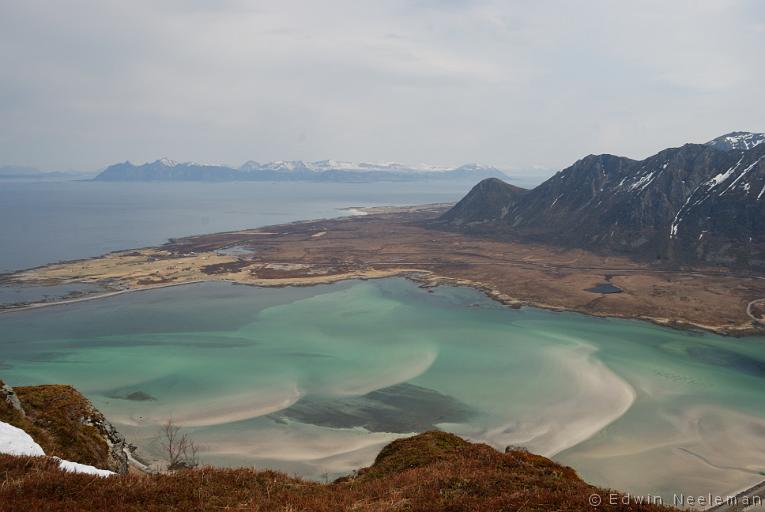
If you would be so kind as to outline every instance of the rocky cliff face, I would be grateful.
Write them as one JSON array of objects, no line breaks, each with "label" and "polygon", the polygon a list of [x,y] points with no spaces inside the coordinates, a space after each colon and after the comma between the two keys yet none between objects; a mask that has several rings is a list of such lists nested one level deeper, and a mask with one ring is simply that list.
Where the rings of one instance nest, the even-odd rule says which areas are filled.
[{"label": "rocky cliff face", "polygon": [[592,155],[585,157],[532,190],[521,194],[507,194],[506,185],[487,180],[478,185],[457,205],[438,220],[436,225],[498,236],[506,236],[552,244],[627,254],[643,259],[669,261],[678,264],[710,263],[743,268],[762,268],[765,262],[763,225],[765,221],[761,178],[765,144],[755,144],[757,138],[730,134],[706,144],[687,144],[681,147],[668,149],[641,161],[610,155]]},{"label": "rocky cliff face", "polygon": [[12,387],[11,387],[0,380],[0,409],[9,416],[24,418],[26,415],[22,407],[19,399]]}]

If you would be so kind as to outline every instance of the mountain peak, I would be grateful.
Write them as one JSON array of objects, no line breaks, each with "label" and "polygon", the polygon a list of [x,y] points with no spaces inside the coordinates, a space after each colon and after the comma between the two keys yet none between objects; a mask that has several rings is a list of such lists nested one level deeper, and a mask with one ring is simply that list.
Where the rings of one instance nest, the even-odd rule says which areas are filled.
[{"label": "mountain peak", "polygon": [[178,162],[177,162],[166,157],[162,157],[155,162],[156,163],[166,167],[174,167],[178,165]]},{"label": "mountain peak", "polygon": [[760,144],[765,142],[765,133],[757,133],[741,131],[734,131],[716,138],[705,144],[721,151],[744,150],[748,150]]},{"label": "mountain peak", "polygon": [[507,183],[497,178],[490,177],[481,181],[472,188],[468,194],[451,209],[439,218],[437,223],[446,224],[452,224],[457,226],[470,225],[479,225],[503,218],[514,204],[525,194],[528,190]]},{"label": "mountain peak", "polygon": [[263,165],[254,160],[248,160],[239,167],[239,170],[247,171],[260,169]]},{"label": "mountain peak", "polygon": [[456,168],[457,170],[468,171],[478,171],[495,170],[499,170],[492,166],[471,162],[472,163],[467,163],[460,166]]}]

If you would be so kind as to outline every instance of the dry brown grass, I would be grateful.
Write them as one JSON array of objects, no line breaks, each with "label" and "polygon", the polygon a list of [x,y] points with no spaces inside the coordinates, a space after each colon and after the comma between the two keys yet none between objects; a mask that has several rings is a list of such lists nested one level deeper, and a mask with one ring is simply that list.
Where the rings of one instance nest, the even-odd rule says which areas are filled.
[{"label": "dry brown grass", "polygon": [[[48,459],[0,456],[0,511],[73,511],[98,510],[118,512],[127,511],[207,511],[220,510],[333,512],[338,511],[380,512],[397,511],[560,511],[594,510],[588,503],[588,496],[596,491],[605,496],[607,491],[597,489],[580,480],[571,468],[563,467],[545,458],[518,451],[502,454],[486,445],[468,443],[453,435],[440,432],[431,432],[396,441],[382,451],[373,465],[354,476],[326,484],[305,481],[276,472],[247,469],[222,469],[206,468],[159,475],[123,475],[104,479],[85,475],[64,474]],[[656,506],[633,504],[599,508],[606,510],[663,510]]]}]

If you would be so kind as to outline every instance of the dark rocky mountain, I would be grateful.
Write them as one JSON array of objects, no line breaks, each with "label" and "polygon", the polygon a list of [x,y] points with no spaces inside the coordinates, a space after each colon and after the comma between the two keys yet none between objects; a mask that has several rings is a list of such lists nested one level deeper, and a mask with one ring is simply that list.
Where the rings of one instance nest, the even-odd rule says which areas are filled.
[{"label": "dark rocky mountain", "polygon": [[[436,221],[436,225],[454,229],[608,252],[628,254],[639,258],[683,264],[707,263],[744,268],[765,268],[765,213],[762,189],[765,184],[765,144],[752,144],[758,134],[739,134],[729,134],[707,144],[690,144],[665,150],[642,161],[611,155],[592,155],[585,157],[528,192],[507,191],[508,185],[495,180],[486,180],[478,185],[459,203]],[[741,145],[730,139],[737,137],[748,149],[738,149]]]},{"label": "dark rocky mountain", "polygon": [[736,162],[698,186],[677,211],[669,232],[671,256],[682,261],[700,261],[717,263],[729,266],[765,269],[765,143],[742,153]]},{"label": "dark rocky mountain", "polygon": [[479,179],[491,177],[508,177],[496,168],[474,164],[469,164],[454,168],[444,168],[428,166],[417,166],[409,167],[394,163],[378,164],[345,162],[326,160],[314,162],[292,161],[279,161],[263,164],[253,161],[248,161],[237,169],[225,166],[199,164],[192,162],[180,163],[165,158],[138,166],[128,162],[112,165],[99,174],[95,179],[102,181],[300,181],[345,182],[406,181],[456,179]]}]

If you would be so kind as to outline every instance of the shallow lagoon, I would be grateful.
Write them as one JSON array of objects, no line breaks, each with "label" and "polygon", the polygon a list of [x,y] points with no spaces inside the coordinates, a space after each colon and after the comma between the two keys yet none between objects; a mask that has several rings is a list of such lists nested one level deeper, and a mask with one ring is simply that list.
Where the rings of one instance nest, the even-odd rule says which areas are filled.
[{"label": "shallow lagoon", "polygon": [[71,383],[84,392],[114,423],[149,455],[156,454],[158,425],[170,417],[187,428],[202,446],[204,463],[272,467],[317,478],[344,473],[369,464],[384,443],[414,431],[438,427],[499,447],[521,445],[575,467],[588,481],[634,492],[671,496],[674,492],[724,494],[763,479],[765,452],[765,339],[736,339],[667,329],[644,323],[530,309],[509,310],[472,289],[447,287],[425,290],[402,278],[297,288],[267,289],[221,283],[207,283],[126,294],[93,301],[0,315],[0,375],[12,384]]}]

